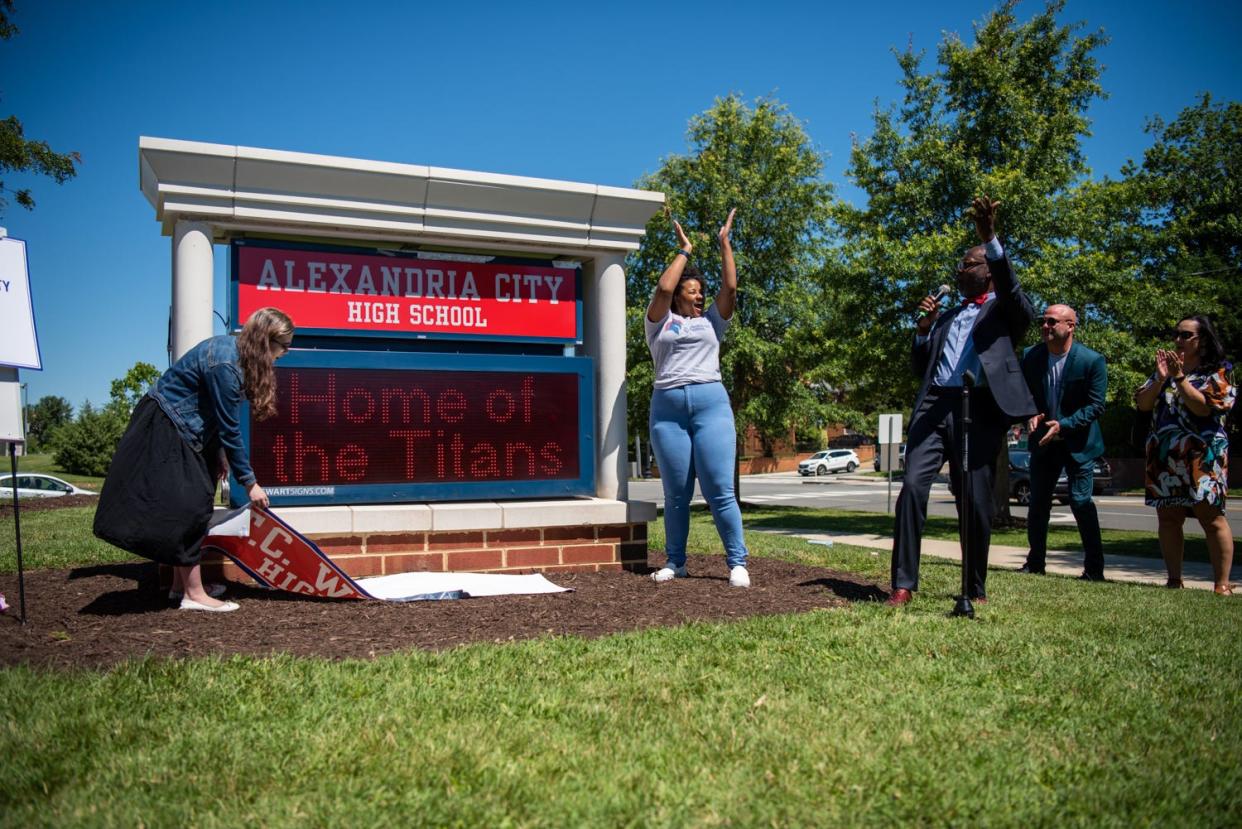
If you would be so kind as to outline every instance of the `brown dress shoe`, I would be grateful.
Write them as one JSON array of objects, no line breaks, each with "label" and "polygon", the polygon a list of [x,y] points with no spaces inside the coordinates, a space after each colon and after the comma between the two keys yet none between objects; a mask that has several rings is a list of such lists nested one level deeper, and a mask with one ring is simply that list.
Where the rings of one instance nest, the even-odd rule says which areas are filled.
[{"label": "brown dress shoe", "polygon": [[913,597],[912,593],[909,589],[903,588],[897,588],[892,593],[886,602],[887,606],[898,607],[903,606],[911,602]]}]

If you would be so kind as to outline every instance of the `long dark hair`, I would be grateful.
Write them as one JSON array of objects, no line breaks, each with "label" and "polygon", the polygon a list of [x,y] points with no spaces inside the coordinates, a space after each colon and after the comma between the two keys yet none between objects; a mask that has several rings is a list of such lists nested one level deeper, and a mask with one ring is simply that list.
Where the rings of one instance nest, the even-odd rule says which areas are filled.
[{"label": "long dark hair", "polygon": [[1197,325],[1200,350],[1201,368],[1208,369],[1216,369],[1226,362],[1223,344],[1214,329],[1209,319],[1202,315],[1190,315],[1182,318],[1179,322],[1194,321]]},{"label": "long dark hair", "polygon": [[246,322],[238,338],[239,361],[242,369],[246,396],[252,405],[252,412],[257,420],[264,420],[276,414],[274,357],[271,352],[271,341],[278,337],[288,340],[294,333],[293,323],[285,313],[273,307],[265,307],[255,311]]}]

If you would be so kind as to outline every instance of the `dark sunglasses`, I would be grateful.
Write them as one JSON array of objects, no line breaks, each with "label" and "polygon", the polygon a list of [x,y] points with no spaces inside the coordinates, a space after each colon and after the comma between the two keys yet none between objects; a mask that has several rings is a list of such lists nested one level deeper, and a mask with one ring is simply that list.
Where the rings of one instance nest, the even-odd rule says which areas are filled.
[{"label": "dark sunglasses", "polygon": [[1198,336],[1197,332],[1181,330],[1175,330],[1172,334],[1174,340],[1187,340],[1192,339]]},{"label": "dark sunglasses", "polygon": [[1053,317],[1044,317],[1039,320],[1039,324],[1042,326],[1053,326],[1063,321]]}]

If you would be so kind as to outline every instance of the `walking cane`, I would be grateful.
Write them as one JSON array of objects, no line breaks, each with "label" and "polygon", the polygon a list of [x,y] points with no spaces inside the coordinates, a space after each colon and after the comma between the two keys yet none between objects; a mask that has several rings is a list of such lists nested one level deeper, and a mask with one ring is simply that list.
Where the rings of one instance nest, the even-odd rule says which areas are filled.
[{"label": "walking cane", "polygon": [[976,381],[974,373],[967,370],[963,375],[961,425],[959,431],[961,442],[961,458],[959,488],[960,495],[959,514],[962,555],[961,571],[962,575],[961,592],[950,615],[956,617],[963,616],[973,619],[975,615],[973,606],[968,595],[968,567],[970,530],[972,515],[972,492],[969,459],[969,437],[971,421],[970,395]]}]

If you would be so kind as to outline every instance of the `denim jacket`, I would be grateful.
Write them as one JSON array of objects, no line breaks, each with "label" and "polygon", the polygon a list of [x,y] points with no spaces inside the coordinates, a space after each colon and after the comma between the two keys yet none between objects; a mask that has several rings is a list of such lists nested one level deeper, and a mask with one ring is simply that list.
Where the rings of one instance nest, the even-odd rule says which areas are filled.
[{"label": "denim jacket", "polygon": [[[218,440],[226,455],[232,472],[237,481],[247,488],[256,482],[241,435],[239,413],[244,397],[244,383],[236,340],[232,336],[223,335],[205,339],[181,357],[154,385],[148,393],[153,397],[177,428],[183,440],[198,453]],[[207,458],[209,466],[215,459]]]}]

